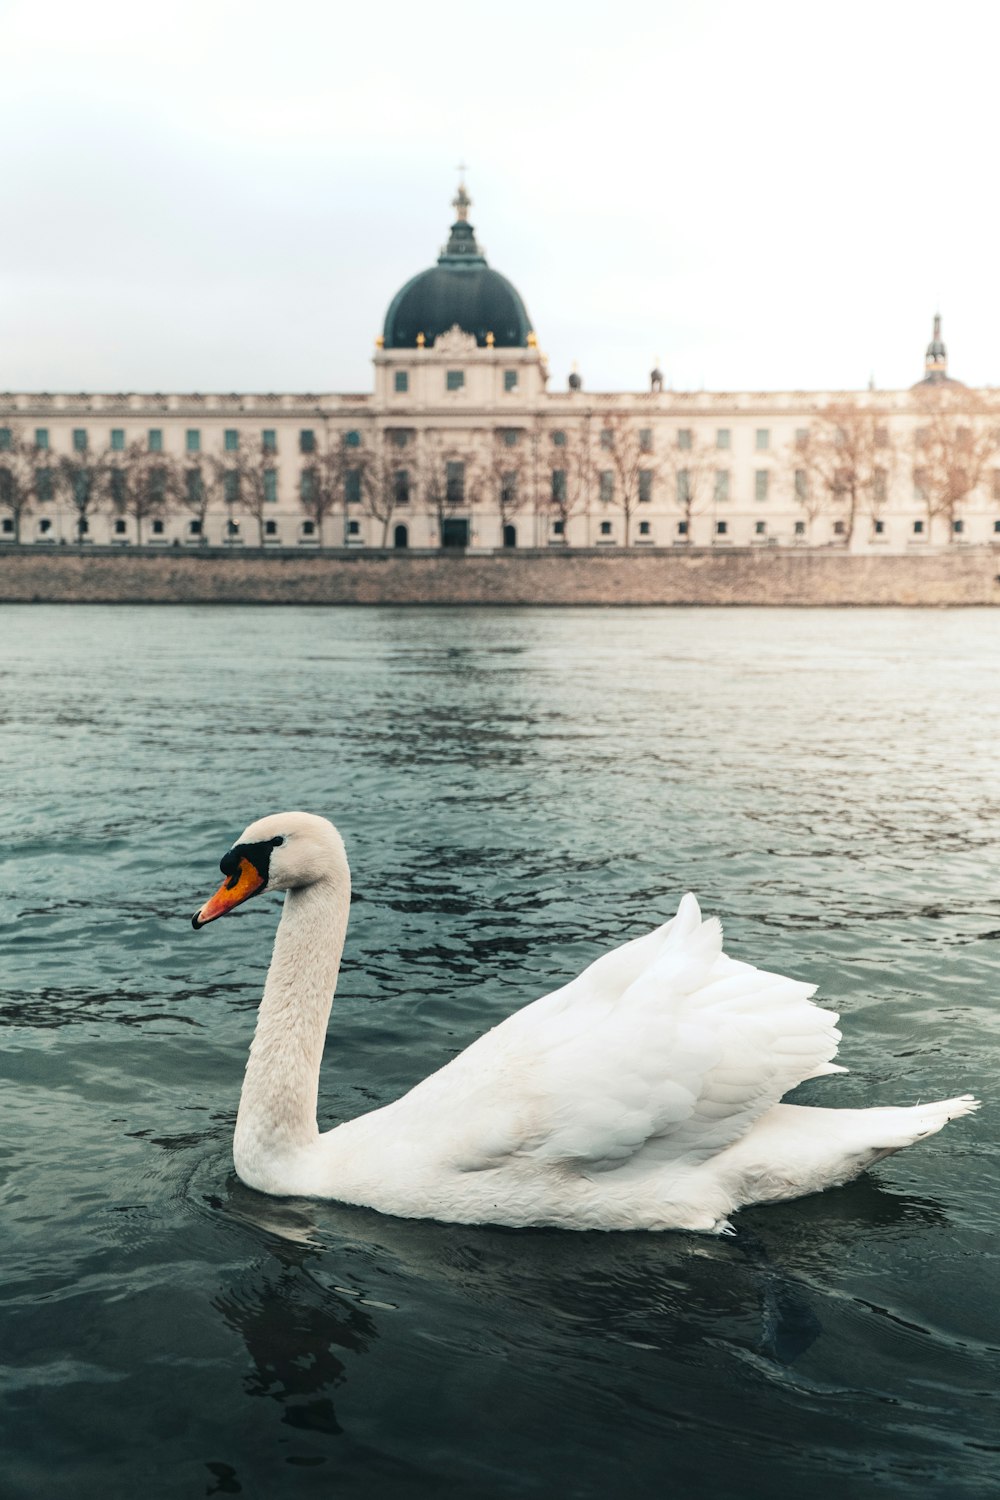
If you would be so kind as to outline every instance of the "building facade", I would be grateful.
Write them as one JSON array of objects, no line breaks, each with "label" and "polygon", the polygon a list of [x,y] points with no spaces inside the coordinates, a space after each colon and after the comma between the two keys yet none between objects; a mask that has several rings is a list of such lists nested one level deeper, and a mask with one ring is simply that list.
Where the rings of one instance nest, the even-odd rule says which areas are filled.
[{"label": "building facade", "polygon": [[575,372],[561,392],[555,389],[519,291],[487,264],[468,218],[470,199],[460,185],[450,237],[435,265],[411,279],[392,300],[375,350],[373,391],[360,394],[0,394],[0,542],[8,545],[235,546],[494,550],[512,547],[838,547],[853,550],[1000,544],[1000,408],[993,390],[971,390],[950,377],[937,317],[922,379],[905,391],[722,393],[669,391],[657,369],[643,393],[589,393]]}]

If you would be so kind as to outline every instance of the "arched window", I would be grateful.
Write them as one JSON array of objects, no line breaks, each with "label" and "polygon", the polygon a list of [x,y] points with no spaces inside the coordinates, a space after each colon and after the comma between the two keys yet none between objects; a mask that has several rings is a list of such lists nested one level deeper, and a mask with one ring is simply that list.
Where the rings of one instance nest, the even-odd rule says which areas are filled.
[{"label": "arched window", "polygon": [[404,524],[397,524],[394,530],[394,539],[393,544],[395,549],[404,549],[408,547],[408,527]]},{"label": "arched window", "polygon": [[517,544],[516,527],[512,524],[504,524],[503,531],[503,544],[504,548],[515,548]]}]

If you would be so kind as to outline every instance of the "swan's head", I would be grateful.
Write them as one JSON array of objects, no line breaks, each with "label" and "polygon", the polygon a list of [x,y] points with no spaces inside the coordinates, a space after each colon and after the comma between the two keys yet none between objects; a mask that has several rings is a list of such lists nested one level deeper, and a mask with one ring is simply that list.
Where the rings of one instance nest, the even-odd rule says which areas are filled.
[{"label": "swan's head", "polygon": [[253,896],[266,892],[288,890],[310,885],[324,879],[350,880],[342,839],[333,824],[321,817],[303,811],[267,816],[251,824],[222,858],[219,867],[226,878],[218,890],[192,918],[192,925],[197,929],[234,909]]}]

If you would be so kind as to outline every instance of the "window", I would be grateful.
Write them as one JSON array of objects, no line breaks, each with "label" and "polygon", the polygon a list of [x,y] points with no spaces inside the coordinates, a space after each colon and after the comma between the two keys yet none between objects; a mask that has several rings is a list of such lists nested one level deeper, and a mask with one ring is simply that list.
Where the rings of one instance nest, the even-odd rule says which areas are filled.
[{"label": "window", "polygon": [[164,522],[159,519],[154,519],[152,523],[152,535],[163,535],[165,529]]},{"label": "window", "polygon": [[845,524],[842,520],[834,521],[833,530],[835,536],[843,536],[845,533]]},{"label": "window", "polygon": [[805,536],[805,521],[799,520],[794,523],[794,534],[797,536]]},{"label": "window", "polygon": [[456,391],[461,390],[464,386],[465,380],[464,371],[460,370],[448,370],[446,373],[446,389],[449,391]]},{"label": "window", "polygon": [[600,531],[601,535],[607,536],[611,535],[612,529],[612,523],[609,521],[604,521],[600,523]]},{"label": "window", "polygon": [[516,446],[518,442],[518,433],[516,429],[508,429],[503,432],[503,441],[506,446],[511,447]]},{"label": "window", "polygon": [[191,507],[200,508],[204,501],[204,488],[202,475],[200,469],[193,468],[186,471],[185,478],[186,503]]},{"label": "window", "polygon": [[126,490],[126,477],[123,469],[117,468],[110,472],[110,495],[113,505],[120,509],[124,508],[127,499]]},{"label": "window", "polygon": [[49,446],[49,433],[48,429],[40,428],[35,430],[34,440],[36,448],[43,450],[48,450]]},{"label": "window", "polygon": [[302,523],[302,534],[305,536],[314,536],[316,528],[313,520],[307,520]]},{"label": "window", "polygon": [[599,499],[605,503],[611,503],[614,499],[614,476],[613,471],[605,471],[600,471],[599,478]]},{"label": "window", "polygon": [[12,533],[14,529],[13,521],[9,518],[4,518],[2,522],[2,531],[6,534]]},{"label": "window", "polygon": [[876,468],[873,473],[873,500],[876,505],[884,504],[887,498],[888,484],[888,474],[884,468]]},{"label": "window", "polygon": [[[42,518],[38,524],[38,530],[40,534],[47,534],[51,531],[52,523],[49,518]],[[90,529],[84,520],[80,526],[81,532]]]},{"label": "window", "polygon": [[5,468],[0,468],[0,503],[6,504],[10,504],[13,487],[13,477],[9,469]]},{"label": "window", "polygon": [[682,469],[677,472],[676,479],[676,500],[679,505],[687,505],[691,499],[690,470]]},{"label": "window", "polygon": [[796,448],[801,449],[805,448],[808,443],[809,434],[808,429],[799,428],[795,430],[794,440]]},{"label": "window", "polygon": [[190,535],[195,536],[200,536],[202,533],[202,521],[195,519],[189,522],[188,530]]},{"label": "window", "polygon": [[1000,520],[995,520],[994,522],[993,529],[995,533],[1000,533]]},{"label": "window", "polygon": [[162,452],[163,444],[163,439],[162,430],[158,429],[150,429],[148,432],[148,451],[153,452]]},{"label": "window", "polygon": [[653,450],[653,434],[652,429],[639,429],[639,444],[640,452],[645,453],[651,453]]},{"label": "window", "polygon": [[361,470],[353,467],[345,472],[344,490],[346,504],[359,503],[361,499]]},{"label": "window", "polygon": [[874,531],[876,535],[880,535],[884,534],[885,528],[885,523],[880,520],[876,520],[874,524]]},{"label": "window", "polygon": [[395,505],[407,505],[410,500],[410,478],[408,469],[399,469],[394,472],[393,479],[393,492]]},{"label": "window", "polygon": [[404,393],[408,392],[409,386],[408,372],[404,370],[398,370],[394,372],[394,389],[396,393]]},{"label": "window", "polygon": [[647,521],[641,521],[639,524],[639,534],[642,536],[648,536],[650,533],[650,523]]},{"label": "window", "polygon": [[[554,535],[564,535],[565,529],[565,523],[561,520],[557,520],[553,522],[552,529]],[[997,523],[998,529],[1000,529],[1000,523]]]},{"label": "window", "polygon": [[964,530],[964,521],[961,519],[956,519],[952,525],[953,534],[962,534]]},{"label": "window", "polygon": [[266,536],[274,537],[277,536],[277,522],[273,520],[266,520],[264,527],[264,531]]},{"label": "window", "polygon": [[262,444],[262,452],[272,454],[277,453],[277,437],[276,430],[272,429],[264,429],[261,434]]},{"label": "window", "polygon": [[301,452],[306,453],[310,453],[314,452],[316,447],[314,430],[310,429],[302,429],[299,434],[299,447]]},{"label": "window", "polygon": [[198,453],[201,451],[200,430],[196,429],[187,429],[185,435],[185,451],[189,453]]},{"label": "window", "polygon": [[518,386],[518,371],[515,369],[508,369],[504,371],[504,390],[508,392],[516,390]]},{"label": "window", "polygon": [[794,491],[796,500],[804,504],[808,499],[808,475],[806,470],[802,469],[796,469],[794,475]]},{"label": "window", "polygon": [[757,501],[766,501],[768,497],[769,477],[769,471],[765,470],[755,470],[755,497]]},{"label": "window", "polygon": [[680,429],[677,433],[677,448],[684,450],[690,450],[692,446],[692,433],[690,429]]},{"label": "window", "polygon": [[916,520],[913,524],[913,532],[916,536],[922,534],[924,530],[924,522],[921,520]]},{"label": "window", "polygon": [[502,505],[507,507],[517,504],[518,476],[516,471],[507,471],[502,474],[500,488]]},{"label": "window", "polygon": [[718,429],[716,435],[716,448],[722,450],[729,450],[731,446],[731,434],[729,429]]},{"label": "window", "polygon": [[611,449],[614,445],[614,435],[611,429],[601,429],[599,441],[602,449]]},{"label": "window", "polygon": [[459,505],[465,502],[465,464],[460,461],[447,461],[446,466],[446,502],[451,505]]},{"label": "window", "polygon": [[1000,501],[1000,469],[994,469],[992,473],[992,498],[996,501]]},{"label": "window", "polygon": [[763,451],[769,449],[769,429],[757,429],[755,436],[755,446],[758,451]]},{"label": "window", "polygon": [[229,538],[234,539],[238,538],[240,533],[240,524],[237,520],[230,519],[227,523],[226,531]]},{"label": "window", "polygon": [[167,477],[167,470],[160,465],[151,469],[149,473],[148,490],[148,498],[151,504],[158,507],[164,505],[166,499]]},{"label": "window", "polygon": [[226,429],[224,432],[224,451],[231,452],[238,451],[239,445],[239,432],[235,429]]},{"label": "window", "polygon": [[348,523],[348,535],[352,536],[356,536],[360,535],[360,523],[356,520],[350,520]]},{"label": "window", "polygon": [[913,479],[913,495],[915,500],[926,502],[927,498],[926,485],[926,470],[919,468],[914,470]]},{"label": "window", "polygon": [[53,472],[48,466],[36,470],[35,482],[37,498],[41,502],[52,501],[54,493]]},{"label": "window", "polygon": [[407,446],[409,439],[409,433],[404,429],[393,429],[391,432],[391,440],[394,446],[401,448]]},{"label": "window", "polygon": [[122,535],[126,534],[127,526],[125,519],[117,519],[114,524],[114,531],[115,535]]},{"label": "window", "polygon": [[646,503],[652,501],[653,477],[653,472],[650,470],[640,470],[638,477],[638,498],[641,503]]},{"label": "window", "polygon": [[12,445],[12,433],[9,427],[4,427],[0,429],[0,450],[6,451],[11,449]]},{"label": "window", "polygon": [[714,499],[716,503],[728,501],[730,492],[730,474],[728,470],[716,470],[714,478]]},{"label": "window", "polygon": [[355,430],[350,430],[344,433],[344,446],[356,448],[361,446],[361,436],[359,431]]},{"label": "window", "polygon": [[112,451],[123,451],[125,447],[125,431],[122,429],[112,429],[110,435],[110,444]]},{"label": "window", "polygon": [[308,507],[314,503],[316,495],[316,474],[314,468],[304,468],[300,476],[299,487],[300,501]]},{"label": "window", "polygon": [[226,470],[223,476],[223,497],[226,504],[238,504],[240,497],[240,473],[236,470]]},{"label": "window", "polygon": [[74,451],[79,452],[86,452],[88,447],[88,437],[86,429],[74,429],[72,433],[72,446]]},{"label": "window", "polygon": [[276,503],[278,498],[277,470],[271,469],[266,469],[263,475],[263,491],[265,503]]},{"label": "window", "polygon": [[755,524],[755,535],[762,536],[766,535],[766,522],[762,521],[757,521]]},{"label": "window", "polygon": [[689,528],[689,523],[686,521],[679,521],[677,524],[677,531],[678,535],[685,536],[688,534]]},{"label": "window", "polygon": [[[566,445],[566,435],[564,431],[555,431],[551,434],[553,445],[561,447]],[[1000,469],[996,473],[1000,476]]]},{"label": "window", "polygon": [[727,534],[728,524],[726,521],[718,521],[715,528],[716,534],[721,536]]}]

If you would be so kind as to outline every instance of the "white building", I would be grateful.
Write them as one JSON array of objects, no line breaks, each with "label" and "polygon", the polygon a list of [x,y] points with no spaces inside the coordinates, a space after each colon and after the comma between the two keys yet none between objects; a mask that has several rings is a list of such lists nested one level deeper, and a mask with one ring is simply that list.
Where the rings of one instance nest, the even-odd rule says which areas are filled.
[{"label": "white building", "polygon": [[739,393],[673,392],[655,369],[644,393],[589,393],[575,373],[564,391],[551,390],[546,362],[518,291],[486,262],[468,220],[469,198],[459,187],[450,237],[436,264],[409,281],[391,301],[374,357],[374,390],[363,394],[8,394],[0,396],[0,541],[9,544],[339,546],[490,549],[533,546],[842,546],[857,550],[1000,542],[1000,456],[996,454],[994,392],[972,391],[948,377],[938,318],[921,381],[907,391]]}]

